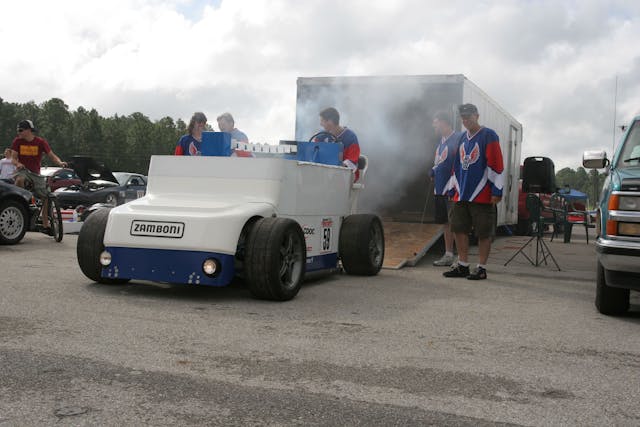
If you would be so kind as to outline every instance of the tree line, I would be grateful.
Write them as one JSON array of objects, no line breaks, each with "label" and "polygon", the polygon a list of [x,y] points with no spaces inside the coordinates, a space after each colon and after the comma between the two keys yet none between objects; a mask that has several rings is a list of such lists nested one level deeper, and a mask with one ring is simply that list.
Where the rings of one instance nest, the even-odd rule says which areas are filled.
[{"label": "tree line", "polygon": [[[29,119],[33,121],[39,135],[47,140],[56,154],[66,161],[75,155],[88,155],[103,163],[113,171],[125,171],[146,174],[148,170],[151,154],[172,154],[179,137],[186,133],[186,123],[180,119],[176,120],[168,116],[154,122],[139,111],[127,116],[115,115],[111,117],[103,117],[94,109],[87,110],[82,106],[70,112],[68,105],[58,98],[53,98],[38,105],[32,101],[24,104],[6,102],[0,97],[0,138],[2,151],[9,146],[16,136],[16,127],[20,120]],[[48,159],[45,155],[42,160],[45,165]]]},{"label": "tree line", "polygon": [[[127,116],[115,115],[111,117],[103,117],[93,108],[88,110],[81,106],[72,111],[60,98],[53,98],[38,105],[32,101],[24,104],[6,102],[0,97],[0,148],[9,147],[16,135],[16,127],[18,122],[24,119],[33,120],[39,134],[49,142],[52,148],[64,161],[75,155],[88,155],[103,163],[114,171],[125,171],[146,174],[148,170],[151,154],[172,154],[179,137],[186,133],[186,124],[182,119],[175,120],[168,116],[154,122],[139,111]],[[582,166],[576,169],[564,168],[556,172],[556,186],[561,188],[566,186],[588,194],[591,207],[597,201],[605,176],[594,169],[587,172]],[[45,155],[42,161],[46,164],[48,159]]]},{"label": "tree line", "polygon": [[587,172],[584,167],[579,167],[575,170],[567,167],[560,170],[555,174],[556,182],[556,187],[561,188],[568,187],[582,192],[587,194],[589,198],[589,206],[593,209],[598,200],[600,191],[606,177],[605,173],[600,173],[595,169],[591,169]]}]

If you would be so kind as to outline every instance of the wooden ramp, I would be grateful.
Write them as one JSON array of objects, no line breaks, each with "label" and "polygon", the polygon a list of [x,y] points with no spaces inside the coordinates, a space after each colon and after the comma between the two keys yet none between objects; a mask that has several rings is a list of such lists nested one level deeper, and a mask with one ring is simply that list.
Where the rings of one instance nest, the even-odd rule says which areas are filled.
[{"label": "wooden ramp", "polygon": [[406,265],[413,266],[419,261],[440,237],[442,233],[440,224],[425,224],[405,222],[383,221],[385,242],[385,255],[383,268],[392,269],[399,269]]}]

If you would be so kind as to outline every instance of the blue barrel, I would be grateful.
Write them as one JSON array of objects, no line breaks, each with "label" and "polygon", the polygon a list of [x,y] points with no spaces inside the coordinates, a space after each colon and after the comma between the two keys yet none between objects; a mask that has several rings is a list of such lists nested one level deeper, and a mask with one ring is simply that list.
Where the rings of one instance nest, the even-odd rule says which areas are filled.
[{"label": "blue barrel", "polygon": [[311,162],[320,163],[330,165],[341,165],[341,161],[343,149],[343,143],[327,142],[298,142],[297,153],[297,160]]},{"label": "blue barrel", "polygon": [[231,148],[231,134],[226,132],[202,132],[202,141],[201,152],[203,156],[230,156],[232,151]]}]

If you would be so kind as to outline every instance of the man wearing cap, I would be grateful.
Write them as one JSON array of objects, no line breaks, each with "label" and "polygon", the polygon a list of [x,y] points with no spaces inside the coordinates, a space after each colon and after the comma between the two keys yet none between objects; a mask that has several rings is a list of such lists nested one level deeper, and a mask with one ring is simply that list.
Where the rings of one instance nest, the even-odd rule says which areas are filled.
[{"label": "man wearing cap", "polygon": [[[491,239],[494,235],[497,211],[496,204],[502,199],[503,179],[503,160],[498,136],[495,131],[478,124],[479,114],[476,106],[472,104],[459,105],[459,113],[466,131],[462,137],[454,163],[450,186],[454,203],[450,215],[451,228],[454,233],[459,257],[458,263],[442,275],[446,277],[465,277],[470,280],[481,280],[487,278],[486,268],[491,246]],[[473,229],[478,239],[479,259],[477,267],[471,272],[468,263],[469,234]]]},{"label": "man wearing cap", "polygon": [[[40,175],[41,161],[42,154],[45,153],[50,158],[52,162],[61,167],[68,166],[51,149],[47,141],[44,139],[35,135],[36,130],[31,120],[22,120],[17,127],[17,136],[13,141],[11,147],[13,154],[13,162],[17,170],[26,169],[39,176]],[[47,214],[48,208],[48,201],[43,193],[46,189],[46,184],[44,184],[44,178],[40,179],[34,178],[34,187],[39,192],[38,196],[43,198],[42,220],[44,231],[50,233],[49,223]],[[25,187],[25,176],[18,173],[15,177],[15,184],[21,187]]]}]

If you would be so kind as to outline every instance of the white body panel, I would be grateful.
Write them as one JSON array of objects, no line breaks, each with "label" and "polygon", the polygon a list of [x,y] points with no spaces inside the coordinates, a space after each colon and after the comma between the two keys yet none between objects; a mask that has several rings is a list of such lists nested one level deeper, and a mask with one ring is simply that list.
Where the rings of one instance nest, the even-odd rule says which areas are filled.
[{"label": "white body panel", "polygon": [[[283,216],[295,219],[304,229],[310,256],[337,251],[337,237],[342,218],[350,213],[353,174],[348,168],[274,158],[199,157],[181,156],[152,156],[146,196],[115,208],[111,211],[104,239],[105,246],[137,248],[206,251],[230,254],[235,253],[242,228],[251,217]],[[134,221],[144,224],[179,224],[181,236],[154,237],[132,229]]]}]

